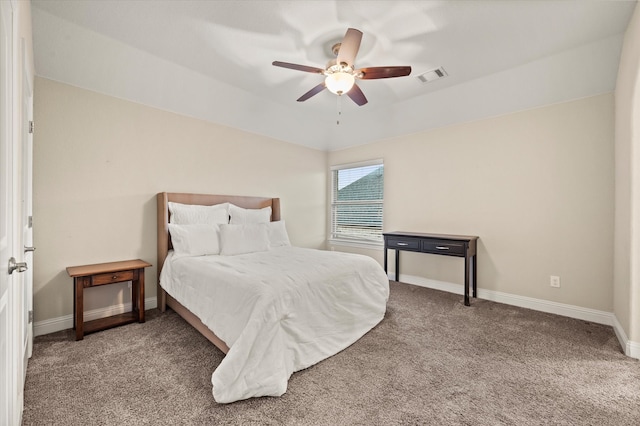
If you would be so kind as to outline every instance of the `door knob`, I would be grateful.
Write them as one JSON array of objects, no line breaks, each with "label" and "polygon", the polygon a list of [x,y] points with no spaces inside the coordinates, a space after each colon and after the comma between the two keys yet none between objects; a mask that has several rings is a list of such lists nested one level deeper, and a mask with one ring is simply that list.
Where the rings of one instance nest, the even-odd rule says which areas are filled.
[{"label": "door knob", "polygon": [[25,246],[24,248],[24,252],[26,253],[29,252],[33,252],[37,249],[34,247],[29,247]]},{"label": "door knob", "polygon": [[25,272],[28,268],[28,266],[26,262],[16,262],[15,258],[11,257],[9,260],[8,269],[8,273],[9,275],[13,273],[14,271],[21,272]]}]

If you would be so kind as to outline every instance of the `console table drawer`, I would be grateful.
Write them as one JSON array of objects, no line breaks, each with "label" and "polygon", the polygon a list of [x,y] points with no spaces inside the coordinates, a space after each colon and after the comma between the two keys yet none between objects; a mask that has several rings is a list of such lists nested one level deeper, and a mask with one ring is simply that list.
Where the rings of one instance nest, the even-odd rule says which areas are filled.
[{"label": "console table drawer", "polygon": [[91,278],[90,286],[97,286],[101,285],[121,282],[126,281],[130,281],[134,279],[134,270],[130,270],[126,271],[123,271],[93,275]]},{"label": "console table drawer", "polygon": [[398,248],[402,250],[411,250],[420,251],[421,249],[420,244],[420,240],[408,238],[406,239],[387,239],[387,247],[391,249],[392,248]]},{"label": "console table drawer", "polygon": [[440,241],[436,240],[431,240],[427,241],[423,240],[422,245],[421,251],[428,253],[443,254],[448,255],[461,256],[465,256],[465,245],[460,243],[443,240]]}]

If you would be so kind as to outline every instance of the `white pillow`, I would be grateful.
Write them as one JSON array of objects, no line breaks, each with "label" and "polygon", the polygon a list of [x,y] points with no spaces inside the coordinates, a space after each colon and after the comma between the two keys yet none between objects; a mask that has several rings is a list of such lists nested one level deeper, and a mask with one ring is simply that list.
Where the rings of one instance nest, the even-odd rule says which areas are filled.
[{"label": "white pillow", "polygon": [[234,255],[257,252],[266,251],[269,249],[269,241],[267,228],[267,224],[249,224],[243,225],[229,224],[220,226],[220,255]]},{"label": "white pillow", "polygon": [[225,224],[229,223],[229,203],[224,203],[211,206],[195,205],[191,205],[169,202],[168,205],[170,213],[170,223],[185,225],[198,224]]},{"label": "white pillow", "polygon": [[219,237],[220,229],[218,224],[211,225],[201,224],[186,225],[169,224],[169,230],[174,251],[177,254],[196,256],[207,255],[216,255],[220,253],[220,246]]},{"label": "white pillow", "polygon": [[229,204],[229,213],[231,217],[229,224],[244,224],[267,223],[271,222],[271,215],[272,211],[271,206],[260,209],[245,209],[232,204]]},{"label": "white pillow", "polygon": [[286,246],[291,246],[286,229],[284,219],[279,221],[271,222],[267,224],[269,242],[271,248]]}]

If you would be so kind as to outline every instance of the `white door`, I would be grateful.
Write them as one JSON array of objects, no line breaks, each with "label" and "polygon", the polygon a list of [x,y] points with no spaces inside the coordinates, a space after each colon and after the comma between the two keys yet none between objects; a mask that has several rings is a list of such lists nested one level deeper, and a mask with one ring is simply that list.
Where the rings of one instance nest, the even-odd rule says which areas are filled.
[{"label": "white door", "polygon": [[9,260],[12,256],[13,246],[13,189],[12,110],[11,106],[13,101],[12,90],[12,49],[13,17],[12,6],[10,2],[0,1],[0,424],[7,425],[12,424],[17,396],[14,372],[14,341],[12,324],[13,320],[13,276],[8,273]]},{"label": "white door", "polygon": [[26,61],[26,52],[24,46],[22,46],[23,75],[22,80],[22,133],[22,157],[23,161],[22,168],[22,206],[21,213],[22,232],[24,247],[24,261],[29,267],[23,274],[22,291],[23,295],[22,302],[22,333],[23,370],[22,383],[19,383],[19,389],[23,389],[27,368],[27,363],[32,354],[33,336],[33,324],[32,320],[33,300],[33,255],[34,257],[32,218],[32,197],[33,133],[33,91],[31,85],[32,80],[28,74],[28,67]]}]

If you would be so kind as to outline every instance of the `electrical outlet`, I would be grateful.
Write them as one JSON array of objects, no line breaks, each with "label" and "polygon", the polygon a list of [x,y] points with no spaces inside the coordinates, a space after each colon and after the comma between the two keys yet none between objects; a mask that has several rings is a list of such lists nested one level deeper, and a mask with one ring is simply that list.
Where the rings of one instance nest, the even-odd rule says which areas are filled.
[{"label": "electrical outlet", "polygon": [[550,285],[551,287],[560,288],[560,277],[558,276],[550,276]]}]

